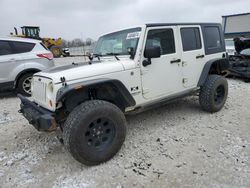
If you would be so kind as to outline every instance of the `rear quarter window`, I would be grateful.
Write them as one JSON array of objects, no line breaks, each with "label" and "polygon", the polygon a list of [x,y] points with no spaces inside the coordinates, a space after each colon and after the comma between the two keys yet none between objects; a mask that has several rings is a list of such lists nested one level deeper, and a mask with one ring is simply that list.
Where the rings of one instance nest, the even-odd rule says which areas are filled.
[{"label": "rear quarter window", "polygon": [[204,41],[205,47],[205,54],[207,55],[216,53],[225,52],[225,46],[224,35],[220,24],[214,25],[210,24],[212,25],[203,25],[202,28]]},{"label": "rear quarter window", "polygon": [[13,54],[15,53],[12,47],[11,47],[9,42],[7,41],[0,41],[0,56],[4,55],[8,55]]},{"label": "rear quarter window", "polygon": [[15,52],[18,53],[26,53],[32,51],[32,49],[33,49],[35,45],[34,43],[20,42],[12,41],[11,43],[15,49]]},{"label": "rear quarter window", "polygon": [[205,27],[205,35],[209,40],[207,42],[207,48],[210,49],[216,48],[220,48],[222,44],[221,44],[222,42],[220,36],[219,28],[217,27]]}]

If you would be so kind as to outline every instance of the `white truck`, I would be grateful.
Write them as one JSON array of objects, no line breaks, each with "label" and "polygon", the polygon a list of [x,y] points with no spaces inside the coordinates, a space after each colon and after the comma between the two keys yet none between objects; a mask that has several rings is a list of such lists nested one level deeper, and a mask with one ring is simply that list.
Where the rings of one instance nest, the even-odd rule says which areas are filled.
[{"label": "white truck", "polygon": [[63,142],[68,150],[76,160],[86,165],[96,165],[112,158],[120,149],[125,139],[126,131],[126,122],[124,114],[138,111],[182,97],[199,93],[199,101],[203,110],[210,112],[217,112],[222,108],[226,101],[228,93],[228,86],[227,81],[223,76],[228,67],[228,63],[221,24],[212,23],[181,23],[179,24],[148,24],[107,34],[100,37],[95,48],[94,53],[87,64],[81,63],[54,68],[35,74],[33,78],[32,87],[33,102],[19,94],[21,101],[21,107],[20,111],[35,128],[40,131],[52,131],[60,127],[63,137]]}]

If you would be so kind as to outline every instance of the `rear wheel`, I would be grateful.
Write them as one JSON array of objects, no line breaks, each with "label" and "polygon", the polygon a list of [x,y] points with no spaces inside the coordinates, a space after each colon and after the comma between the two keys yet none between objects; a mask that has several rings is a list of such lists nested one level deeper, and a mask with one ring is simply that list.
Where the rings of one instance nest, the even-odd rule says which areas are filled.
[{"label": "rear wheel", "polygon": [[33,77],[33,73],[26,73],[25,75],[21,76],[19,80],[18,81],[17,85],[17,89],[19,93],[25,96],[31,96],[31,82]]},{"label": "rear wheel", "polygon": [[224,77],[217,75],[208,75],[208,77],[205,83],[201,88],[199,97],[199,101],[201,106],[203,110],[210,112],[216,112],[220,110],[224,105],[226,101],[228,93],[228,85],[227,81]]},{"label": "rear wheel", "polygon": [[52,53],[54,58],[58,58],[61,57],[62,53],[61,48],[58,46],[53,46],[49,48],[51,49],[50,50]]},{"label": "rear wheel", "polygon": [[66,121],[63,128],[63,138],[65,146],[75,159],[80,162],[86,165],[96,165],[106,161],[113,157],[117,153],[121,147],[125,139],[126,131],[126,124],[125,117],[122,111],[116,106],[111,103],[104,101],[97,100],[93,100],[82,103],[78,106],[71,112]]}]

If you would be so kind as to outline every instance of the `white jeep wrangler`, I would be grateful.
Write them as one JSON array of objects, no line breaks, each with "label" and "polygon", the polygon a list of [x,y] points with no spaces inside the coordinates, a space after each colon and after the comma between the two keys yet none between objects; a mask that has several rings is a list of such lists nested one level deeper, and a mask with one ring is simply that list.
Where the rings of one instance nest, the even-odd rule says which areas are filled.
[{"label": "white jeep wrangler", "polygon": [[40,131],[52,131],[60,127],[63,133],[63,142],[68,150],[76,160],[87,165],[95,165],[110,159],[119,151],[125,139],[126,131],[126,122],[124,114],[131,112],[137,112],[156,104],[162,104],[170,100],[198,93],[201,108],[209,112],[217,112],[222,108],[226,101],[228,93],[228,86],[227,81],[223,76],[228,67],[228,62],[225,47],[223,33],[220,24],[206,23],[187,23],[183,24],[148,24],[133,28],[107,34],[100,37],[95,48],[94,53],[87,64],[82,63],[53,68],[47,71],[41,72],[34,75],[32,85],[33,102],[20,95],[21,103],[20,111],[35,128]]}]

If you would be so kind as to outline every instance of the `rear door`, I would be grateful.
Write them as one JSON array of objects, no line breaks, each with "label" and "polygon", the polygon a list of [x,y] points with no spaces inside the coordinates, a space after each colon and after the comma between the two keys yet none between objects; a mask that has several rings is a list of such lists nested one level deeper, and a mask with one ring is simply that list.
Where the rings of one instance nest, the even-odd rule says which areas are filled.
[{"label": "rear door", "polygon": [[32,61],[37,58],[36,54],[37,53],[33,52],[32,51],[35,46],[35,43],[27,42],[23,42],[13,41],[15,42],[11,42],[15,49],[16,53],[21,54],[19,55],[23,58],[19,59],[23,62],[21,63],[27,63],[28,61]]},{"label": "rear door", "polygon": [[14,81],[16,76],[15,73],[18,72],[19,69],[24,69],[24,65],[19,62],[22,60],[22,57],[18,54],[14,48],[14,47],[10,41],[4,40],[0,40],[0,83],[12,82]]},{"label": "rear door", "polygon": [[182,82],[184,87],[187,88],[194,88],[196,87],[203,67],[204,67],[205,59],[205,54],[201,28],[199,25],[190,25],[186,26],[178,26],[178,28],[180,35],[182,50],[181,48],[182,54],[182,62],[181,64],[182,68],[183,78]]},{"label": "rear door", "polygon": [[143,93],[144,98],[149,99],[154,99],[161,98],[180,91],[183,90],[182,82],[181,61],[181,55],[178,43],[177,32],[177,26],[169,26],[165,27],[159,27],[147,28],[146,32],[144,46],[143,53],[146,47],[160,46],[161,50],[161,58],[151,58],[151,65],[143,66],[143,62],[147,58],[142,58],[141,63],[141,74]]}]

